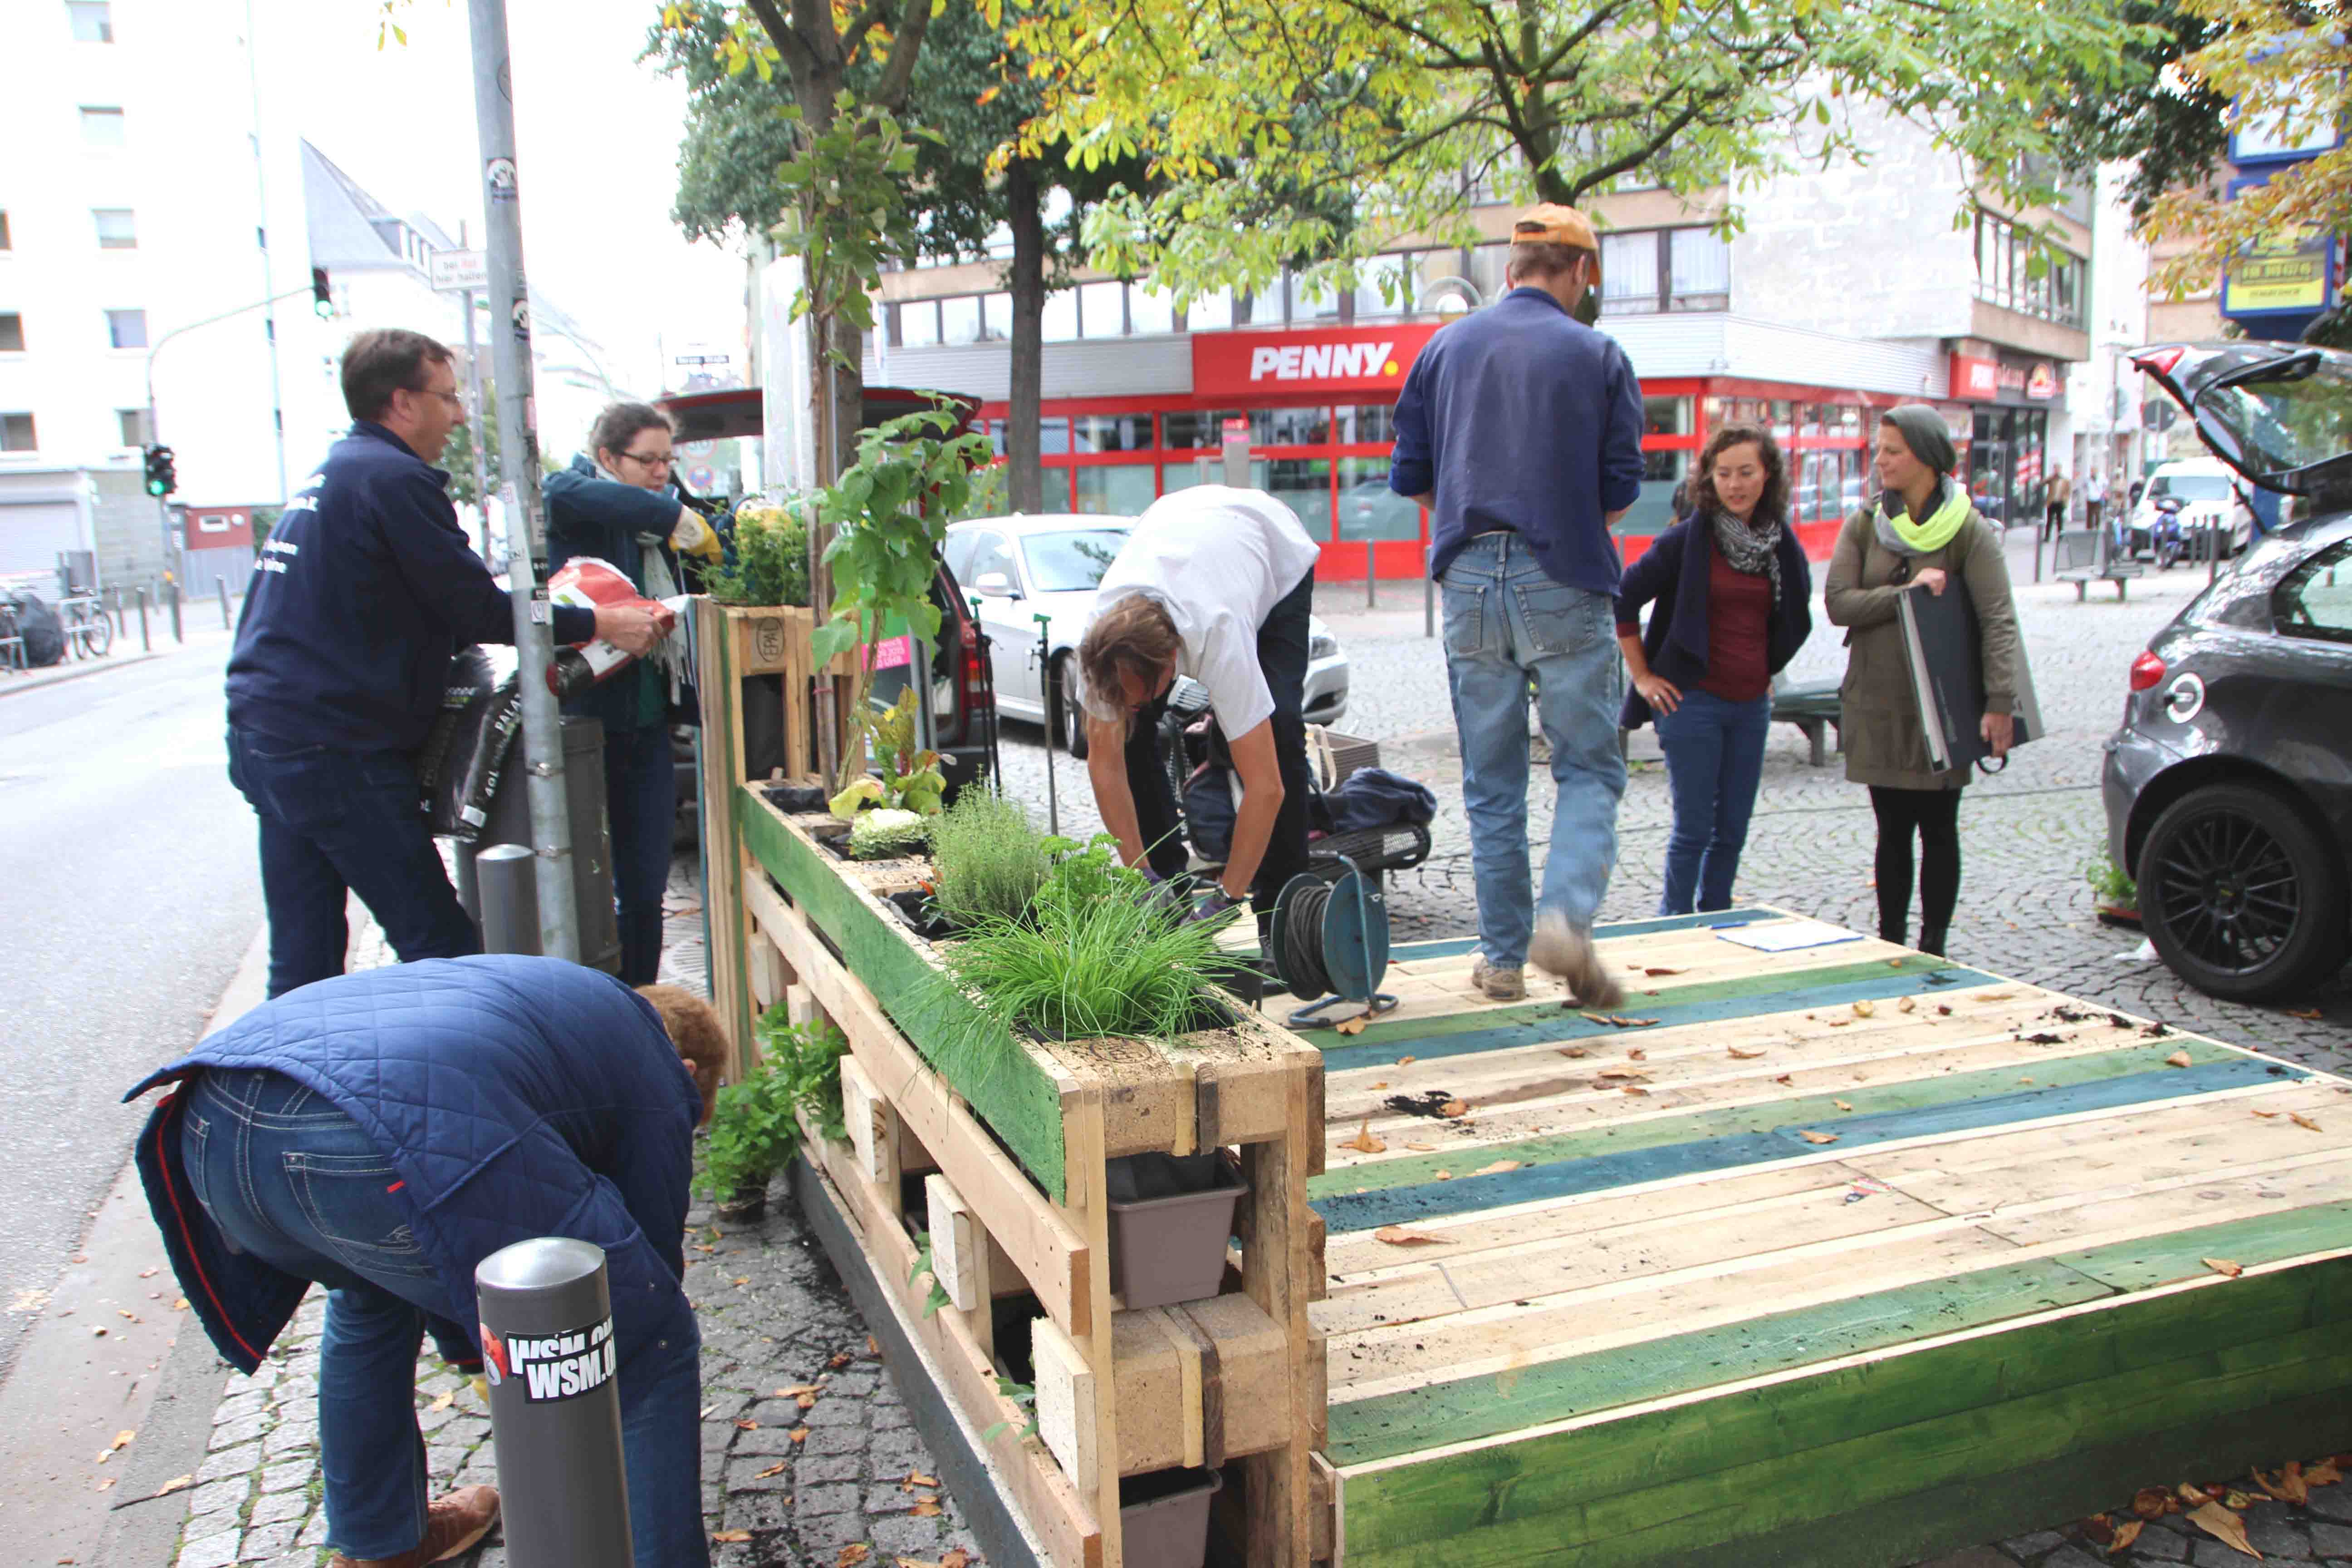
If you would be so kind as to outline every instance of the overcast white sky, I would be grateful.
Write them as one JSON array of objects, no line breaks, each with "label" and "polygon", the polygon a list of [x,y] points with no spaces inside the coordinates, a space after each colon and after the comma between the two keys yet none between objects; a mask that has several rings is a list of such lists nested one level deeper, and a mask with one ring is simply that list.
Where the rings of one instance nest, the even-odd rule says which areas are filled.
[{"label": "overcast white sky", "polygon": [[[688,341],[708,341],[741,358],[743,264],[709,244],[688,245],[670,218],[685,93],[681,83],[636,62],[658,0],[508,0],[526,264],[534,288],[602,343],[605,373],[626,388],[649,395],[660,388],[656,338],[672,356]],[[461,219],[480,245],[480,184],[466,0],[411,0],[396,14],[408,39],[377,47],[377,5],[366,0],[259,0],[255,21],[264,62],[299,59],[299,68],[265,72],[263,113],[310,140],[393,211],[422,211],[455,236]]]}]

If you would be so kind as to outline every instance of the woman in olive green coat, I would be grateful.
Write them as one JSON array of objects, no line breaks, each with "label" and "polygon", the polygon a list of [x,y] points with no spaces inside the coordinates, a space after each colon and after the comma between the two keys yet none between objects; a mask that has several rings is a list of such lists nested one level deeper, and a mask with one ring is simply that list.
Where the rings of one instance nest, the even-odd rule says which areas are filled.
[{"label": "woman in olive green coat", "polygon": [[1907,404],[1884,416],[1874,454],[1882,494],[1843,525],[1826,576],[1825,608],[1830,623],[1848,627],[1849,666],[1842,689],[1842,734],[1850,781],[1867,785],[1877,823],[1876,886],[1882,939],[1905,943],[1913,882],[1913,837],[1920,840],[1921,952],[1943,953],[1961,878],[1957,814],[1968,769],[1937,773],[1930,762],[1901,637],[1896,595],[1919,589],[1940,595],[1954,574],[1965,584],[1979,624],[1987,704],[1980,732],[1994,757],[2005,756],[2011,744],[2018,639],[2014,608],[1999,532],[1977,512],[1953,477],[1958,454],[1940,414],[1924,405]]}]

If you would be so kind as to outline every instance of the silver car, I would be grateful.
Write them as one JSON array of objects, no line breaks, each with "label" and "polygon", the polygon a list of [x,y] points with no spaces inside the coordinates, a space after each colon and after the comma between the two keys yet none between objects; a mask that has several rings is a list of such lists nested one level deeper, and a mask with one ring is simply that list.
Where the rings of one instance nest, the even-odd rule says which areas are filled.
[{"label": "silver car", "polygon": [[[942,554],[960,584],[978,601],[979,618],[990,642],[998,711],[1003,715],[1044,723],[1051,743],[1066,746],[1076,757],[1086,754],[1083,725],[1070,722],[1078,678],[1075,651],[1092,612],[1097,588],[1135,523],[1131,517],[1087,514],[1049,514],[969,520],[950,526]],[[1350,679],[1346,656],[1326,623],[1312,617],[1304,709],[1308,722],[1335,724],[1346,712]]]}]

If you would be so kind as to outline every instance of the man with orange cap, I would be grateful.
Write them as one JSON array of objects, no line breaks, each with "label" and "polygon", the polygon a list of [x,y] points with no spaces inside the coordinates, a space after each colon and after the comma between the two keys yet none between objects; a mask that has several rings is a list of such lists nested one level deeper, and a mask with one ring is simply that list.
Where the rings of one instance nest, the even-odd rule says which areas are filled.
[{"label": "man with orange cap", "polygon": [[[1622,566],[1611,530],[1642,493],[1643,407],[1640,384],[1622,347],[1591,327],[1601,264],[1592,225],[1575,208],[1546,202],[1526,212],[1513,228],[1507,296],[1438,332],[1412,365],[1397,405],[1391,489],[1432,508],[1430,571],[1443,590],[1449,677],[1463,763],[1465,807],[1470,822],[1481,949],[1473,981],[1496,1001],[1524,997],[1526,961],[1561,977],[1580,1005],[1613,1008],[1622,995],[1596,956],[1589,934],[1614,861],[1616,812],[1627,775],[1616,732],[1623,674],[1613,636],[1613,603]],[[1539,910],[1531,890],[1527,825],[1529,746],[1525,701],[1532,683],[1558,792]]]}]

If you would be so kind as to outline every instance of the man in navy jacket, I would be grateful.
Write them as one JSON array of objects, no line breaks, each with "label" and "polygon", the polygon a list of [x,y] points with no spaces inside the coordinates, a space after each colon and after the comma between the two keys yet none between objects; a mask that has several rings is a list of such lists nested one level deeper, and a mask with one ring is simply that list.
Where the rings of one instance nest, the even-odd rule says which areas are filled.
[{"label": "man in navy jacket", "polygon": [[[510,600],[467,543],[436,461],[463,413],[449,351],[425,335],[396,329],[359,333],[341,359],[341,385],[354,425],[285,510],[259,553],[239,623],[227,673],[229,774],[258,815],[261,866],[271,933],[270,995],[341,973],[347,941],[346,896],[356,890],[403,961],[478,952],[478,937],[457,899],[429,834],[412,753],[425,742],[441,701],[452,654],[463,645],[513,642]],[[555,607],[552,631],[559,645],[602,637],[639,654],[657,641],[659,622],[646,610]]]},{"label": "man in navy jacket", "polygon": [[[1507,295],[1437,332],[1412,367],[1397,405],[1391,489],[1432,508],[1429,570],[1443,589],[1449,679],[1463,763],[1464,803],[1470,824],[1481,951],[1472,976],[1484,995],[1501,1001],[1523,996],[1526,961],[1559,976],[1586,1007],[1616,1007],[1622,994],[1597,957],[1588,934],[1614,863],[1616,813],[1627,776],[1614,728],[1622,675],[1611,619],[1621,561],[1610,531],[1641,494],[1643,402],[1624,350],[1575,315],[1600,280],[1597,240],[1589,220],[1570,206],[1542,203],[1518,219],[1512,237]],[[1529,751],[1526,697],[1532,683],[1558,793],[1538,914],[1531,893],[1527,816]]]},{"label": "man in navy jacket", "polygon": [[698,1329],[681,1287],[693,1128],[709,1114],[726,1045],[709,1006],[674,985],[633,992],[607,974],[553,959],[502,955],[400,965],[339,976],[265,1003],[147,1079],[127,1099],[174,1081],[142,1131],[135,1160],[184,1296],[224,1360],[252,1373],[313,1282],[329,1289],[319,1387],[326,1518],[337,1568],[421,1568],[478,1542],[496,1515],[496,1492],[469,1487],[431,1504],[413,1384],[422,1332],[430,1328],[444,1357],[467,1371],[480,1370],[475,1268],[507,1244],[541,1237],[571,1237],[602,1247],[607,1260],[632,1533],[639,1568],[692,1568],[708,1561],[698,1481]]}]

